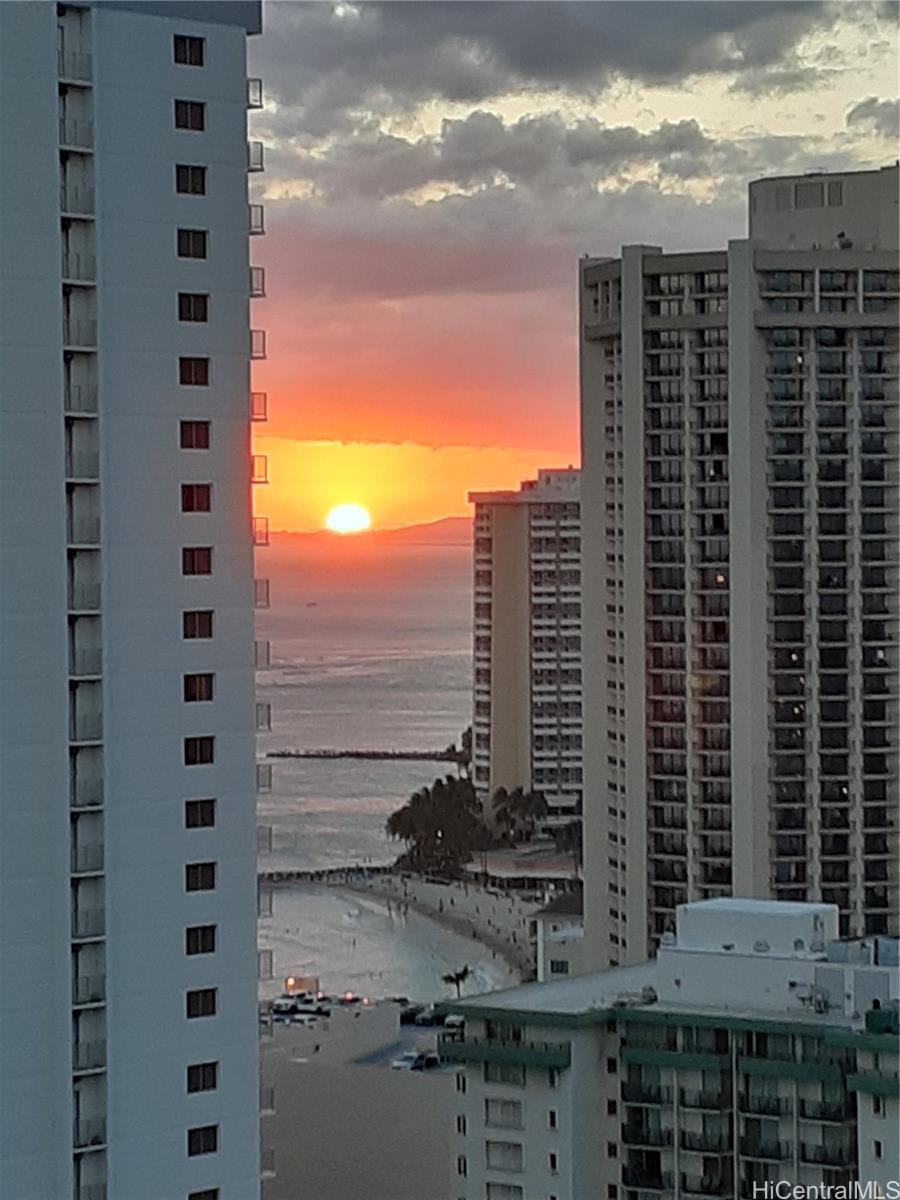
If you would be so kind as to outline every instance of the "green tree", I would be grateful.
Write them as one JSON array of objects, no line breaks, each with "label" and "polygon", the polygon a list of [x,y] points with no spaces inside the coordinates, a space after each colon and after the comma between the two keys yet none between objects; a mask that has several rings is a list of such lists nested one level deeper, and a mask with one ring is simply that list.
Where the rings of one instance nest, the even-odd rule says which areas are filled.
[{"label": "green tree", "polygon": [[492,819],[500,837],[509,845],[531,841],[540,821],[548,815],[548,805],[542,792],[527,791],[518,786],[510,793],[504,788],[498,788],[491,800]]},{"label": "green tree", "polygon": [[417,872],[439,874],[450,878],[457,877],[474,852],[488,847],[493,839],[482,818],[478,801],[470,781],[449,776],[413,794],[410,800],[388,818],[386,828],[388,836],[406,842],[406,850],[398,860],[398,865]]},{"label": "green tree", "polygon": [[581,869],[583,858],[583,829],[581,820],[574,820],[553,828],[552,835],[558,851],[564,854],[570,855],[577,870]]}]

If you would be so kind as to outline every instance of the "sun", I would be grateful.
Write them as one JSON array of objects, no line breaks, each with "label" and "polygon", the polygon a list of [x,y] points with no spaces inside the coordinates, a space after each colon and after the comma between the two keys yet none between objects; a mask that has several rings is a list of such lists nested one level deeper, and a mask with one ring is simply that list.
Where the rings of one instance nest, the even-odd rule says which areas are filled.
[{"label": "sun", "polygon": [[368,530],[372,522],[368,511],[360,505],[355,503],[343,503],[330,510],[325,521],[326,528],[334,533],[345,534],[357,533]]}]

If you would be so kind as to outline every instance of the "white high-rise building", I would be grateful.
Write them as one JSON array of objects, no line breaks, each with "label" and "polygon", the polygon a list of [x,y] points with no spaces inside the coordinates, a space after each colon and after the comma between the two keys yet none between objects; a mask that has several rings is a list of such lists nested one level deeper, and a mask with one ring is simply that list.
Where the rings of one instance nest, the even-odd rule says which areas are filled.
[{"label": "white high-rise building", "polygon": [[710,252],[666,254],[657,246],[627,246],[619,259],[584,259],[581,265],[582,525],[584,662],[586,951],[594,968],[640,960],[673,925],[677,904],[728,895],[836,903],[843,935],[897,933],[898,567],[898,349],[897,166],[882,170],[761,180],[750,185],[749,239]]},{"label": "white high-rise building", "polygon": [[538,479],[524,482],[518,491],[472,492],[468,498],[474,505],[474,638],[473,777],[478,796],[487,801],[499,788],[541,791],[548,802],[548,826],[570,822],[580,814],[582,779],[580,522],[578,470],[539,470]]},{"label": "white high-rise building", "polygon": [[247,108],[260,104],[258,81],[246,80],[246,37],[260,28],[259,3],[102,2],[0,4],[0,1094],[0,1196],[18,1200],[247,1200],[259,1192],[259,1149],[256,939],[255,735],[249,359],[263,354],[262,334],[249,332],[249,297],[262,283],[249,266],[248,231],[261,231],[261,213],[248,209],[247,171],[261,166],[259,145],[247,144]]}]

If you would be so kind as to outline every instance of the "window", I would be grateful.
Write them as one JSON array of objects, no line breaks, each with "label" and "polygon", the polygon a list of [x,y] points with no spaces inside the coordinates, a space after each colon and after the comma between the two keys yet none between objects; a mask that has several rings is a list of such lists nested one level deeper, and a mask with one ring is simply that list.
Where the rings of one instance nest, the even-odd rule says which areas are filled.
[{"label": "window", "polygon": [[823,207],[824,203],[824,187],[822,182],[795,183],[794,192],[794,203],[796,209],[805,209]]},{"label": "window", "polygon": [[550,1152],[548,1157],[549,1165],[549,1169],[551,1173],[558,1173],[558,1155],[554,1152]]},{"label": "window", "polygon": [[464,1072],[459,1072],[456,1076],[456,1091],[462,1094],[466,1094],[466,1077]]},{"label": "window", "polygon": [[614,1098],[607,1101],[607,1115],[613,1116],[617,1114],[617,1102]]},{"label": "window", "polygon": [[212,1016],[216,1014],[217,1008],[217,988],[206,988],[193,990],[186,993],[186,1015],[188,1019]]},{"label": "window", "polygon": [[216,1090],[218,1080],[218,1063],[213,1061],[188,1065],[186,1072],[186,1087],[188,1093]]},{"label": "window", "polygon": [[207,1125],[188,1129],[187,1136],[188,1156],[196,1156],[218,1152],[218,1125]]},{"label": "window", "polygon": [[185,513],[209,513],[211,509],[211,484],[183,484],[181,488],[181,510]]},{"label": "window", "polygon": [[198,165],[176,164],[176,192],[180,194],[201,195],[206,195],[206,167]]},{"label": "window", "polygon": [[180,422],[180,448],[187,449],[207,450],[210,446],[210,422],[205,420],[186,420]]},{"label": "window", "polygon": [[489,1169],[494,1169],[512,1171],[521,1171],[523,1167],[523,1148],[522,1143],[490,1140],[485,1142],[486,1158],[486,1164]]},{"label": "window", "polygon": [[211,672],[201,674],[188,674],[183,677],[183,695],[185,703],[196,702],[205,702],[212,701],[214,692],[214,676]]},{"label": "window", "polygon": [[208,231],[199,229],[179,228],[177,232],[177,256],[183,258],[206,259],[208,254]]},{"label": "window", "polygon": [[874,1115],[881,1116],[886,1115],[886,1108],[883,1097],[875,1095],[872,1098],[872,1111]]},{"label": "window", "polygon": [[466,1157],[462,1155],[457,1157],[457,1174],[464,1177],[467,1175],[467,1164]]},{"label": "window", "polygon": [[205,104],[201,102],[175,99],[175,127],[182,130],[201,131],[205,130]]},{"label": "window", "polygon": [[558,1118],[556,1110],[552,1109],[548,1111],[548,1124],[550,1129],[558,1129]]},{"label": "window", "polygon": [[190,956],[215,953],[216,949],[217,933],[216,924],[188,927],[185,931],[185,956]]},{"label": "window", "polygon": [[465,1136],[467,1131],[466,1117],[461,1114],[456,1117],[456,1128],[459,1135]]},{"label": "window", "polygon": [[827,185],[827,198],[829,207],[838,206],[842,206],[843,202],[843,190],[842,181],[839,180],[835,181],[829,181]]},{"label": "window", "polygon": [[183,612],[183,638],[188,639],[210,639],[213,635],[213,610],[188,610]]},{"label": "window", "polygon": [[207,575],[212,574],[212,547],[183,547],[182,552],[182,574],[186,576]]},{"label": "window", "polygon": [[179,384],[186,386],[209,386],[209,359],[198,357],[179,357]]},{"label": "window", "polygon": [[208,322],[209,296],[204,293],[178,293],[178,320],[186,322]]},{"label": "window", "polygon": [[185,802],[185,828],[191,829],[196,828],[213,828],[216,824],[216,799],[203,799],[189,800]]},{"label": "window", "polygon": [[617,1144],[612,1142],[607,1144],[607,1158],[613,1159],[617,1157]]},{"label": "window", "polygon": [[548,1070],[548,1086],[552,1089],[558,1088],[559,1083],[559,1071],[554,1068]]},{"label": "window", "polygon": [[201,862],[186,864],[185,869],[185,890],[189,892],[214,890],[216,886],[216,862]]},{"label": "window", "polygon": [[202,68],[205,64],[205,39],[200,37],[181,35],[174,35],[174,62],[179,65],[187,65]]},{"label": "window", "polygon": [[607,1200],[617,1200],[617,1185],[613,1184],[607,1184]]},{"label": "window", "polygon": [[201,736],[184,738],[184,765],[188,766],[199,765],[208,765],[214,763],[214,752],[215,738],[211,736]]},{"label": "window", "polygon": [[208,1188],[188,1193],[187,1200],[220,1200],[220,1190],[217,1188]]},{"label": "window", "polygon": [[607,1058],[606,1068],[608,1074],[617,1074],[617,1060],[614,1058]]},{"label": "window", "polygon": [[485,1125],[497,1128],[522,1129],[524,1125],[524,1109],[521,1101],[495,1098],[486,1098],[484,1102],[485,1120]]},{"label": "window", "polygon": [[505,1083],[525,1087],[525,1067],[518,1064],[511,1064],[492,1062],[484,1062],[484,1074],[485,1082]]},{"label": "window", "polygon": [[486,1200],[523,1200],[524,1196],[524,1190],[520,1185],[501,1183],[488,1182],[486,1185]]},{"label": "window", "polygon": [[551,974],[569,974],[569,964],[567,960],[556,960],[550,959],[550,970]]},{"label": "window", "polygon": [[883,1155],[883,1143],[879,1140],[873,1140],[873,1157],[876,1159],[882,1159]]}]

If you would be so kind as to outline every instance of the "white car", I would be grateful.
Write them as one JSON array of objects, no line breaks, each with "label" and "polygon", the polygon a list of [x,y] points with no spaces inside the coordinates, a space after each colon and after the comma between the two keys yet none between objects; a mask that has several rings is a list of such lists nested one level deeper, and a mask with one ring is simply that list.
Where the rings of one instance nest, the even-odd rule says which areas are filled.
[{"label": "white car", "polygon": [[413,1050],[405,1052],[391,1062],[391,1070],[412,1070],[414,1065],[420,1057],[420,1052]]}]

